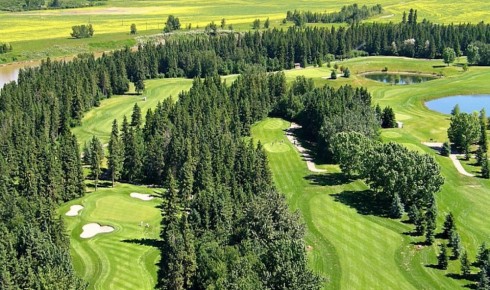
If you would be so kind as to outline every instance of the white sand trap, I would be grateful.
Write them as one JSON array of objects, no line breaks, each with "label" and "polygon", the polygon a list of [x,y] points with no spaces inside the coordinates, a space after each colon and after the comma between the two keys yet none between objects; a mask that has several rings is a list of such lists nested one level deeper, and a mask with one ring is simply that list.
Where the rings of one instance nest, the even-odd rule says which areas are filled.
[{"label": "white sand trap", "polygon": [[131,197],[140,199],[146,201],[152,200],[154,197],[149,194],[143,194],[134,192],[130,194]]},{"label": "white sand trap", "polygon": [[64,215],[69,216],[77,216],[80,210],[82,210],[84,207],[80,205],[73,205],[69,208],[71,209]]},{"label": "white sand trap", "polygon": [[100,233],[108,233],[114,231],[114,228],[111,226],[102,226],[96,223],[91,223],[87,224],[82,227],[83,231],[80,235],[81,238],[90,238]]}]

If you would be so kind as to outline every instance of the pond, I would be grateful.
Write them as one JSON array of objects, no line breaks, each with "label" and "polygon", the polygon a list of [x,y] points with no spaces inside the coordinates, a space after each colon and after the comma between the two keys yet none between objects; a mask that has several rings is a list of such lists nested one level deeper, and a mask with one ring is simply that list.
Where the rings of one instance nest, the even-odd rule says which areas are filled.
[{"label": "pond", "polygon": [[486,112],[490,112],[490,95],[456,95],[437,99],[426,102],[425,105],[431,110],[446,114],[450,114],[455,105],[458,104],[461,112],[470,113],[474,111],[479,111],[483,108],[485,108]]},{"label": "pond", "polygon": [[404,85],[415,84],[424,82],[436,79],[436,77],[429,76],[425,75],[409,74],[399,74],[377,73],[370,73],[364,75],[366,78],[380,82],[389,84],[400,85]]},{"label": "pond", "polygon": [[8,66],[4,66],[0,67],[0,88],[1,88],[7,83],[12,81],[16,81],[17,79],[20,67],[11,65],[6,65]]}]

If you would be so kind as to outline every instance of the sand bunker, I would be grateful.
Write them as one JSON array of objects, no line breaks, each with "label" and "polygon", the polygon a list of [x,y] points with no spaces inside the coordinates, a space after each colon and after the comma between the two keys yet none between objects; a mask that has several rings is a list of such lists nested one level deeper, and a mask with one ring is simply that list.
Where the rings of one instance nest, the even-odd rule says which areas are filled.
[{"label": "sand bunker", "polygon": [[130,194],[131,197],[140,199],[146,201],[152,200],[154,197],[149,194],[143,194],[134,192]]},{"label": "sand bunker", "polygon": [[90,238],[100,233],[108,233],[114,231],[114,228],[111,226],[102,226],[96,223],[91,223],[87,224],[82,227],[83,231],[80,235],[81,238]]},{"label": "sand bunker", "polygon": [[69,216],[76,216],[80,213],[78,212],[84,208],[84,207],[80,205],[73,205],[69,208],[71,209],[64,215]]}]

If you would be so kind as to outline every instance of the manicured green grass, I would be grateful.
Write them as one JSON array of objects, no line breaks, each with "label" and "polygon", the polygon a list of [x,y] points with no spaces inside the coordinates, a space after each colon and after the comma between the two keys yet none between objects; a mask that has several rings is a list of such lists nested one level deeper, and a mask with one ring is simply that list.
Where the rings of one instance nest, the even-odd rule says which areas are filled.
[{"label": "manicured green grass", "polygon": [[[399,221],[377,216],[374,211],[376,204],[363,192],[367,187],[360,181],[345,181],[336,166],[328,165],[318,166],[329,171],[324,174],[314,174],[307,171],[305,164],[289,142],[290,150],[273,150],[268,146],[272,141],[281,140],[287,142],[283,130],[290,124],[284,121],[279,127],[279,119],[268,119],[255,125],[251,135],[265,145],[276,185],[287,197],[292,210],[299,210],[307,226],[307,244],[313,247],[310,252],[311,264],[314,269],[328,278],[325,289],[454,289],[466,285],[470,281],[448,278],[446,274],[460,274],[459,261],[451,261],[448,270],[443,271],[430,266],[437,263],[437,244],[448,241],[437,240],[434,246],[418,248],[415,243],[423,241],[424,237],[413,237],[405,233],[413,230],[413,226]],[[350,68],[353,75],[350,79],[327,80],[322,78],[331,70],[326,67],[287,71],[286,75],[289,80],[303,74],[314,79],[318,85],[326,83],[336,86],[347,84],[366,86],[373,95],[373,102],[394,107],[398,120],[404,121],[404,128],[383,130],[382,135],[384,141],[396,141],[413,150],[434,155],[440,166],[446,183],[436,197],[439,211],[438,228],[440,233],[445,214],[450,211],[455,215],[458,231],[471,260],[475,257],[479,245],[488,239],[490,229],[486,225],[490,203],[490,181],[474,177],[465,177],[458,173],[450,160],[420,143],[429,140],[445,141],[449,121],[448,116],[428,110],[424,105],[424,101],[434,98],[459,94],[489,93],[487,81],[490,76],[490,69],[473,67],[466,73],[458,66],[440,67],[442,61],[415,60],[402,58],[371,57],[354,59],[338,63]],[[423,73],[443,73],[445,77],[425,83],[406,86],[396,86],[378,83],[367,79],[357,73],[380,70],[386,66],[392,71],[415,71]]]},{"label": "manicured green grass", "polygon": [[[144,201],[130,197],[131,192],[154,194],[158,195],[160,191],[144,187],[125,184],[116,184],[116,188],[101,188],[96,192],[87,193],[84,197],[69,202],[59,207],[59,213],[63,218],[67,232],[70,238],[71,253],[76,272],[89,283],[89,289],[153,289],[156,282],[157,262],[159,258],[159,250],[154,246],[159,238],[161,213],[157,207],[161,201],[160,197],[149,201]],[[111,226],[115,228],[114,232],[99,234],[92,238],[84,239],[80,237],[83,225],[93,222]],[[80,205],[85,206],[78,217],[69,217],[65,215],[71,205]],[[142,221],[145,226],[139,226]],[[145,227],[148,222],[149,227]]]},{"label": "manicured green grass", "polygon": [[[102,101],[100,107],[93,109],[85,114],[81,126],[73,128],[72,130],[77,137],[79,144],[83,144],[95,135],[100,139],[103,144],[108,143],[110,137],[112,122],[116,118],[120,127],[125,114],[130,122],[134,104],[137,103],[141,109],[143,117],[146,115],[146,111],[150,108],[154,109],[158,103],[171,96],[176,100],[180,92],[184,90],[188,90],[192,84],[192,80],[186,79],[156,79],[145,81],[146,91],[141,95],[134,95],[114,96],[108,99]],[[146,96],[146,102],[142,99]]]},{"label": "manicured green grass", "polygon": [[[419,248],[414,244],[424,239],[405,234],[413,230],[413,226],[399,221],[377,216],[375,201],[364,191],[368,188],[360,181],[345,181],[335,165],[318,165],[328,173],[315,174],[308,171],[305,163],[285,137],[283,131],[290,123],[279,119],[268,119],[255,125],[252,130],[253,139],[261,141],[267,151],[274,180],[279,190],[287,197],[291,210],[298,210],[307,227],[306,240],[312,268],[326,278],[325,289],[456,289],[470,282],[451,278],[444,275],[459,272],[459,262],[452,261],[447,272],[427,266],[436,264],[437,246]],[[490,75],[490,68],[472,67],[465,73],[459,66],[441,67],[442,60],[433,61],[386,57],[372,57],[347,60],[338,64],[350,67],[352,75],[349,79],[328,80],[321,78],[331,70],[325,67],[286,71],[288,81],[302,74],[313,78],[318,85],[326,83],[336,86],[347,84],[366,86],[373,95],[373,102],[393,106],[398,120],[404,121],[404,128],[383,130],[382,140],[399,142],[411,149],[435,155],[446,181],[441,191],[436,196],[439,212],[439,233],[446,212],[453,212],[464,247],[468,250],[470,259],[474,259],[479,244],[489,238],[490,230],[486,224],[490,202],[490,181],[460,175],[448,158],[439,156],[420,142],[432,139],[445,142],[449,117],[426,109],[423,102],[428,99],[450,95],[472,93],[489,93],[486,83]],[[129,192],[152,192],[148,189],[119,184],[115,189],[102,189],[97,193],[90,193],[82,199],[70,202],[60,209],[60,214],[64,214],[72,204],[82,203],[85,207],[81,217],[70,218],[64,217],[72,242],[72,251],[77,271],[91,283],[93,289],[146,289],[155,283],[157,250],[140,245],[122,242],[122,240],[143,238],[138,222],[154,209],[144,210],[139,206],[155,206],[158,201],[144,202],[128,198]],[[124,114],[129,117],[136,100],[144,112],[161,100],[189,88],[192,81],[177,79],[147,80],[146,102],[139,96],[119,96],[103,101],[100,107],[87,113],[81,127],[73,129],[81,144],[94,134],[107,144],[112,120],[116,117],[120,123]],[[386,85],[365,78],[357,73],[380,70],[386,66],[392,71],[415,71],[423,73],[443,73],[445,77],[425,83],[407,86]],[[80,239],[81,226],[87,221],[115,225],[117,231],[87,240]],[[151,225],[152,233],[151,239],[158,238],[158,229]],[[126,268],[139,276],[135,279],[127,274]],[[151,221],[158,225],[159,216],[154,216]],[[226,82],[230,83],[237,76],[230,76]],[[135,280],[141,285],[129,284]],[[134,267],[135,260],[142,261]]]}]

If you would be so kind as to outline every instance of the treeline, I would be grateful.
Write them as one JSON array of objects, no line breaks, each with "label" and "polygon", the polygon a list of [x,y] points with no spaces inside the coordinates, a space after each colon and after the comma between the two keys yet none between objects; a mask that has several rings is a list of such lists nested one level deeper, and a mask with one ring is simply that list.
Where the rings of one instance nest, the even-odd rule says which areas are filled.
[{"label": "treeline", "polygon": [[286,20],[294,22],[296,26],[302,26],[306,23],[348,23],[350,24],[357,23],[363,20],[367,19],[372,16],[381,14],[383,11],[382,5],[378,4],[368,8],[365,4],[360,8],[357,3],[351,5],[343,6],[340,12],[326,13],[307,11],[301,11],[295,10],[292,12],[287,10]]},{"label": "treeline", "polygon": [[[6,84],[0,91],[0,173],[0,230],[2,237],[0,244],[0,289],[84,289],[85,285],[74,272],[69,251],[69,241],[65,234],[65,230],[56,212],[58,204],[80,197],[84,192],[83,177],[79,150],[76,138],[70,131],[70,127],[79,123],[84,112],[98,103],[98,99],[108,96],[113,92],[123,92],[127,89],[128,83],[124,66],[119,68],[113,58],[95,61],[93,57],[81,57],[69,63],[45,61],[40,67],[21,70],[18,81]],[[124,79],[120,83],[118,79],[123,75]],[[122,83],[126,87],[117,87]]]},{"label": "treeline", "polygon": [[[169,77],[202,77],[217,74],[241,73],[248,64],[258,64],[266,67],[269,72],[293,68],[295,63],[300,63],[302,67],[311,64],[321,64],[333,55],[339,58],[348,57],[353,50],[361,50],[370,55],[389,55],[426,58],[441,57],[445,48],[450,47],[459,55],[466,54],[468,46],[477,41],[485,43],[490,37],[490,26],[482,23],[476,24],[442,25],[425,22],[419,23],[357,24],[347,28],[313,28],[280,30],[274,29],[261,32],[257,31],[240,34],[231,33],[214,37],[203,35],[191,38],[168,37],[165,45],[153,46],[144,46],[136,55],[140,63],[148,64],[152,67],[143,66],[142,70],[148,75],[160,74]],[[128,51],[125,56],[120,54],[117,55],[126,59],[132,54]],[[133,70],[127,67],[128,72]]]},{"label": "treeline", "polygon": [[75,8],[91,6],[97,6],[104,5],[107,0],[88,0],[90,1],[82,0],[4,0],[0,2],[0,10],[16,12],[19,11],[33,10],[54,9],[60,9]]},{"label": "treeline", "polygon": [[0,231],[2,238],[0,245],[0,289],[85,289],[85,284],[75,274],[70,257],[69,244],[63,225],[56,212],[58,204],[82,196],[84,192],[83,177],[76,137],[69,132],[70,115],[63,116],[66,108],[70,108],[72,99],[68,99],[70,90],[76,90],[76,86],[68,89],[69,85],[80,79],[74,75],[79,71],[73,71],[70,76],[72,83],[62,84],[70,81],[59,74],[51,74],[54,65],[68,73],[68,66],[46,63],[38,70],[27,69],[20,73],[19,85],[13,82],[4,86],[0,92],[0,159]]},{"label": "treeline", "polygon": [[12,46],[8,43],[0,43],[0,54],[3,53],[4,53],[8,52],[12,50]]}]

